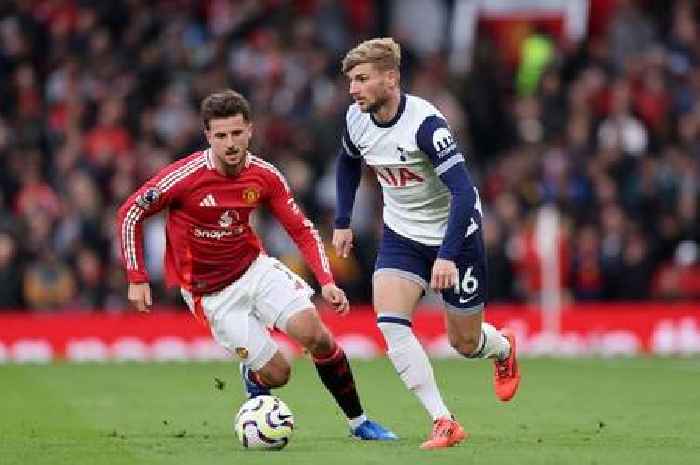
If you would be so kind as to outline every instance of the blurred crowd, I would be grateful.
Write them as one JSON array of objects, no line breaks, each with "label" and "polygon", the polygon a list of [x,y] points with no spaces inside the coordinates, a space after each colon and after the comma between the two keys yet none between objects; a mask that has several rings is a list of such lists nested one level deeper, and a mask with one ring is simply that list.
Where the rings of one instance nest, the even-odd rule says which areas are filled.
[{"label": "blurred crowd", "polygon": [[[593,1],[605,4],[607,15],[588,31],[585,39],[575,43],[534,24],[520,47],[516,63],[505,58],[487,30],[478,30],[467,69],[454,71],[448,64],[449,44],[439,18],[449,17],[456,2],[448,0],[206,0],[111,0],[15,0],[0,5],[0,308],[47,310],[64,309],[126,309],[126,283],[114,237],[115,210],[126,197],[163,166],[205,146],[197,104],[210,92],[229,87],[241,91],[253,104],[255,129],[253,151],[280,167],[300,203],[330,243],[335,196],[335,159],[349,97],[339,62],[346,50],[368,37],[392,35],[403,45],[402,81],[405,91],[428,98],[446,115],[465,152],[484,205],[491,301],[527,302],[537,298],[542,288],[536,235],[539,207],[550,204],[559,212],[557,239],[561,287],[569,300],[700,299],[698,198],[700,190],[700,54],[699,7],[691,0],[660,2],[623,0]],[[369,287],[381,222],[381,194],[369,174],[362,182],[355,208],[356,255],[341,262],[328,247],[336,278],[355,302],[370,302]],[[159,304],[178,303],[178,292],[163,287],[163,217],[156,217],[145,223],[146,259]],[[254,222],[268,249],[313,282],[290,239],[273,219],[263,212]],[[420,34],[405,25],[422,24]]]}]

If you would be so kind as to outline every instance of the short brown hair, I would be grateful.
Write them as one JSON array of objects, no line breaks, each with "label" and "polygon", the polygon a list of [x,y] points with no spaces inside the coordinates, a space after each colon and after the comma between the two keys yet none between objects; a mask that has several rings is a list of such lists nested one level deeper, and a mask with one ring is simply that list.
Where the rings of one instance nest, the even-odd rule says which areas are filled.
[{"label": "short brown hair", "polygon": [[381,69],[394,69],[399,70],[401,58],[401,49],[399,44],[389,37],[371,39],[363,42],[348,52],[342,61],[342,71],[344,75],[357,65],[365,63],[372,63]]},{"label": "short brown hair", "polygon": [[210,94],[202,101],[200,109],[200,114],[206,129],[210,129],[210,120],[213,119],[230,117],[240,114],[246,121],[250,122],[250,107],[249,103],[245,97],[239,93],[230,89],[227,89],[222,91]]}]

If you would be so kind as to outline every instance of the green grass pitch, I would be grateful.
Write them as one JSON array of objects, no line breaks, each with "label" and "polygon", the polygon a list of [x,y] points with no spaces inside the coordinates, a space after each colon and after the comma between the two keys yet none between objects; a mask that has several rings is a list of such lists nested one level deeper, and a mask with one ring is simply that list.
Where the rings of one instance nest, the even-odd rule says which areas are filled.
[{"label": "green grass pitch", "polygon": [[[235,440],[230,423],[243,398],[235,364],[218,363],[0,365],[0,465],[81,464],[180,464],[298,464],[321,465],[359,464],[404,465],[424,463],[489,464],[587,464],[641,465],[700,464],[700,359],[637,359],[597,360],[526,359],[521,362],[523,378],[519,395],[509,404],[500,404],[491,392],[491,362],[460,360],[435,361],[435,371],[446,401],[472,437],[453,449],[428,452],[417,449],[429,430],[429,420],[413,396],[405,390],[386,358],[370,362],[352,361],[367,414],[392,428],[402,439],[392,443],[366,443],[349,439],[346,424],[307,360],[295,361],[291,383],[277,393],[295,413],[296,429],[290,445],[281,452],[247,452]],[[224,390],[216,389],[215,377],[225,381]]]}]

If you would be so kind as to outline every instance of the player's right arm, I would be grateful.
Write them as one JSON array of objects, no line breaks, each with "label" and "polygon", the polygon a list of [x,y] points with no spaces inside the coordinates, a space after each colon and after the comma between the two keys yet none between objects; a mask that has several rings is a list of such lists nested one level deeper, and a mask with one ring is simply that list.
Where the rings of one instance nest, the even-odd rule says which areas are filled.
[{"label": "player's right arm", "polygon": [[143,220],[161,211],[169,206],[177,192],[182,177],[177,173],[182,173],[185,167],[182,162],[177,162],[166,167],[143,185],[126,200],[120,207],[117,214],[116,231],[121,259],[126,271],[128,283],[128,300],[140,311],[147,311],[152,304],[152,300],[148,274],[145,265],[143,242]]},{"label": "player's right arm", "polygon": [[350,228],[351,219],[356,193],[361,180],[362,168],[360,152],[352,141],[346,128],[342,137],[342,146],[338,156],[336,170],[336,206],[335,227],[332,242],[339,257],[347,257],[352,247],[353,239],[353,234]]}]

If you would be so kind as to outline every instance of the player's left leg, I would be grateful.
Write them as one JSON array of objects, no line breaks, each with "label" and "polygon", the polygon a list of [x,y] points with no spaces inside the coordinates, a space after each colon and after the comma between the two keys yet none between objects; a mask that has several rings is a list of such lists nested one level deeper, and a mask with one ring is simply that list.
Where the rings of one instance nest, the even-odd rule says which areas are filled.
[{"label": "player's left leg", "polygon": [[466,240],[462,251],[455,261],[459,274],[457,284],[454,289],[444,289],[441,293],[446,308],[446,326],[450,343],[459,353],[468,358],[490,358],[494,360],[494,387],[497,397],[503,401],[508,401],[516,394],[520,379],[516,355],[516,347],[514,333],[504,328],[501,332],[491,325],[483,321],[483,312],[487,298],[488,287],[486,253],[481,233],[478,229]]},{"label": "player's left leg", "polygon": [[516,355],[515,335],[509,329],[498,330],[490,324],[483,321],[483,313],[480,308],[476,311],[462,311],[448,306],[445,319],[449,341],[453,348],[467,358],[494,358],[494,387],[497,397],[503,401],[508,401],[514,396],[518,388],[520,377]]},{"label": "player's left leg", "polygon": [[347,418],[353,436],[365,440],[390,440],[397,439],[396,435],[376,422],[368,419],[364,413],[356,387],[352,370],[343,349],[339,346],[327,328],[320,319],[316,310],[312,306],[301,310],[293,311],[283,324],[277,323],[291,338],[295,340],[308,350],[311,355],[319,377],[324,385],[333,396]]},{"label": "player's left leg", "polygon": [[285,333],[304,347],[311,354],[317,371],[322,382],[332,395],[348,419],[353,435],[361,439],[380,440],[397,439],[394,434],[377,423],[366,418],[355,385],[353,374],[345,354],[320,319],[317,312],[310,299],[313,291],[302,279],[273,257],[264,257],[261,261],[260,278],[255,286],[254,313],[270,326],[274,326]]}]

